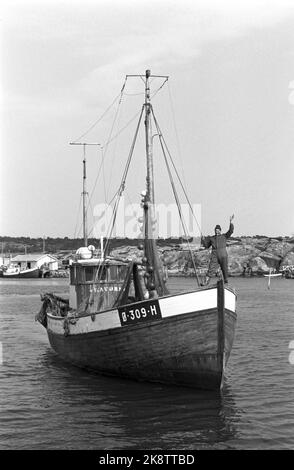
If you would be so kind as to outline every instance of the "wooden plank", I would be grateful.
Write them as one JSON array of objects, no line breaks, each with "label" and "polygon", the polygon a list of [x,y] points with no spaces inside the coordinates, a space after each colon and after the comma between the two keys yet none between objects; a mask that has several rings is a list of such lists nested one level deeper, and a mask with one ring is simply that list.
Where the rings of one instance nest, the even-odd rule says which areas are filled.
[{"label": "wooden plank", "polygon": [[[136,322],[128,326],[121,326],[118,309],[105,311],[95,315],[95,322],[89,315],[80,317],[69,326],[69,334],[64,336],[64,318],[48,315],[48,336],[53,349],[64,359],[80,367],[93,370],[99,373],[134,379],[182,385],[198,388],[219,389],[222,383],[225,362],[227,362],[232,347],[236,321],[236,314],[225,307],[225,292],[222,282],[209,293],[209,298],[215,294],[214,308],[198,310],[199,305],[196,299],[204,295],[200,291],[178,296],[182,299],[181,308],[177,296],[169,296],[158,301],[167,316],[152,322]],[[185,296],[194,301],[194,311],[186,313],[182,310],[186,305]],[[147,309],[150,301],[144,301],[132,304]],[[228,305],[234,306],[233,298],[229,300]]]},{"label": "wooden plank", "polygon": [[48,334],[52,347],[65,359],[79,366],[109,375],[115,375],[135,379],[180,384],[200,388],[218,388],[221,379],[222,371],[219,366],[217,349],[218,345],[217,334],[217,309],[209,311],[188,314],[183,317],[173,317],[161,320],[148,325],[136,325],[131,328],[119,328],[112,330],[95,332],[84,335],[71,335],[67,336],[52,334],[49,329]]}]

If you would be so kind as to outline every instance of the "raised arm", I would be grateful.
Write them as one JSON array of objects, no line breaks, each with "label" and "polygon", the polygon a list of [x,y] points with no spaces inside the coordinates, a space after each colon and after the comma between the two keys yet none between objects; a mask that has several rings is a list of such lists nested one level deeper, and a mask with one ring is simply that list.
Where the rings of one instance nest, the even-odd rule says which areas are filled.
[{"label": "raised arm", "polygon": [[232,221],[234,218],[234,213],[230,218],[230,222],[229,229],[226,233],[225,235],[227,239],[228,238],[232,235],[232,234],[234,230],[234,226],[232,222]]}]

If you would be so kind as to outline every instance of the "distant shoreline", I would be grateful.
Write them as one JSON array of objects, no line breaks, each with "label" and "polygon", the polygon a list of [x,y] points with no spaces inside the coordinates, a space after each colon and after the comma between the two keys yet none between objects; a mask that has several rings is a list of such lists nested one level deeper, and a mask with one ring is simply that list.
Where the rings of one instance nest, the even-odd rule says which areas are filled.
[{"label": "distant shoreline", "polygon": [[[43,252],[44,250],[53,254],[59,251],[70,251],[75,250],[84,245],[83,238],[55,237],[31,237],[21,236],[17,237],[5,236],[0,236],[0,244],[2,252],[8,253],[9,252],[17,254],[26,252],[31,253]],[[294,236],[278,236],[274,237],[263,235],[245,236],[231,237],[229,241],[236,243],[240,242],[243,240],[270,240],[285,241],[290,243],[294,243]],[[130,246],[136,246],[142,242],[141,238],[133,239],[116,237],[111,239],[111,248],[115,249],[119,247]],[[159,247],[167,246],[168,247],[187,243],[187,239],[179,237],[170,237],[168,238],[158,238],[157,243]],[[97,249],[100,245],[100,239],[94,238],[88,238],[88,245],[93,244]],[[189,243],[193,243],[194,238],[188,239]]]},{"label": "distant shoreline", "polygon": [[[231,237],[227,242],[229,276],[260,276],[268,274],[270,270],[278,272],[290,266],[290,271],[294,265],[294,237],[270,237],[256,235],[258,236]],[[195,277],[195,267],[200,270],[206,270],[210,259],[210,250],[199,248],[200,240],[195,244],[196,239],[171,238],[157,240],[158,250],[164,266],[170,276],[179,277]],[[83,245],[83,239],[55,238],[4,237],[0,237],[2,253],[2,260],[12,257],[17,254],[46,253],[54,255],[61,261],[67,259]],[[142,239],[115,238],[111,239],[108,253],[117,257],[122,257],[139,261],[142,257],[142,251],[138,248],[142,243]],[[100,249],[100,240],[89,238],[88,245],[94,245],[96,249]],[[191,252],[193,256],[192,262]]]}]

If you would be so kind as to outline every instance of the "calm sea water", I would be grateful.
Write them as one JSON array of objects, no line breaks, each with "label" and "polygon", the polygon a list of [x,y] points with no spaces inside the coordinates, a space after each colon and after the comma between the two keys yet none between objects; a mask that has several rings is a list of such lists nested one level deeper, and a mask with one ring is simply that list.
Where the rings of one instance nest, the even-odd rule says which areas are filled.
[{"label": "calm sea water", "polygon": [[[33,319],[40,306],[40,292],[52,291],[62,294],[67,292],[67,279],[46,280],[0,280],[0,338],[2,346],[2,362],[0,369],[0,449],[136,449],[145,450],[160,449],[164,450],[179,449],[294,449],[294,364],[290,364],[290,342],[294,340],[294,280],[272,279],[269,290],[266,278],[254,279],[231,278],[231,285],[236,288],[238,295],[238,317],[236,334],[233,349],[227,368],[225,385],[222,393],[197,391],[183,388],[141,383],[95,375],[64,363],[50,348],[45,329]],[[172,291],[194,287],[193,280],[173,278],[168,282]]]}]

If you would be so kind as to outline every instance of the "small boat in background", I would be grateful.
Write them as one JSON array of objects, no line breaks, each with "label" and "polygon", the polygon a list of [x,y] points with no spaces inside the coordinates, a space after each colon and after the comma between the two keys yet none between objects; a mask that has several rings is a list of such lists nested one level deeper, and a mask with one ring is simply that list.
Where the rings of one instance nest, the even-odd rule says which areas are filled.
[{"label": "small boat in background", "polygon": [[25,254],[18,254],[11,258],[9,263],[7,267],[3,267],[0,273],[0,277],[9,278],[37,278],[46,277],[52,272],[58,270],[58,261],[56,257],[52,255],[45,253],[27,253]]},{"label": "small boat in background", "polygon": [[281,277],[282,275],[282,273],[274,273],[272,274],[264,274],[264,277],[268,277],[270,278],[277,277]]},{"label": "small boat in background", "polygon": [[263,274],[265,275],[263,276],[268,278],[268,289],[270,289],[270,286],[271,278],[282,277],[282,273],[275,273],[273,269],[274,268],[270,268],[269,270],[269,274]]},{"label": "small boat in background", "polygon": [[6,278],[37,278],[41,277],[41,272],[39,268],[37,267],[32,268],[28,269],[21,269],[20,266],[11,264],[13,265],[8,266],[7,269],[2,271],[2,273],[1,277]]}]

